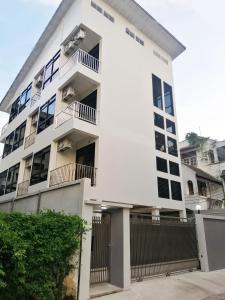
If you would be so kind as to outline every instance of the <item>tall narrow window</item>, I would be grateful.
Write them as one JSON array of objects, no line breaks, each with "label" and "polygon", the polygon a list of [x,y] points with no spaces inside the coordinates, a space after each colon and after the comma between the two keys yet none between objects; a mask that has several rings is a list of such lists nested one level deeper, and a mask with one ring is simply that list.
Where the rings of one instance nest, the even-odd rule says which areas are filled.
[{"label": "tall narrow window", "polygon": [[168,144],[167,142],[168,146],[168,152],[169,154],[174,156],[178,156],[177,142],[176,140],[169,137],[167,138]]},{"label": "tall narrow window", "polygon": [[7,174],[8,171],[5,171],[1,173],[0,176],[0,196],[4,195],[5,193],[6,184]]},{"label": "tall narrow window", "polygon": [[165,106],[165,110],[168,114],[173,115],[174,115],[174,109],[173,98],[172,87],[166,83],[164,81],[164,96]]},{"label": "tall narrow window", "polygon": [[174,134],[176,134],[176,128],[175,123],[167,119],[166,122],[166,127],[168,132]]},{"label": "tall narrow window", "polygon": [[169,181],[166,179],[158,177],[158,194],[159,198],[164,198],[168,199],[170,198],[169,185]]},{"label": "tall narrow window", "polygon": [[42,131],[48,127],[53,124],[54,118],[55,106],[56,96],[53,96],[50,100],[45,103],[40,109],[39,119],[38,126],[38,133],[42,132]]},{"label": "tall narrow window", "polygon": [[181,184],[180,182],[172,181],[171,182],[171,188],[172,198],[173,200],[182,201],[182,195]]},{"label": "tall narrow window", "polygon": [[156,149],[163,152],[166,152],[166,148],[165,137],[164,135],[158,132],[155,132],[155,137]]},{"label": "tall narrow window", "polygon": [[26,122],[23,123],[23,124],[18,127],[15,131],[14,139],[13,144],[13,151],[17,149],[21,146],[23,145],[24,137],[25,136]]},{"label": "tall narrow window", "polygon": [[160,80],[157,76],[153,75],[152,76],[153,93],[153,98],[154,106],[158,107],[159,109],[163,109],[162,92],[162,87],[161,78]]},{"label": "tall narrow window", "polygon": [[14,166],[9,169],[8,172],[6,184],[6,187],[5,194],[11,193],[16,191],[17,184],[19,171],[20,164],[18,164]]},{"label": "tall narrow window", "polygon": [[160,115],[156,113],[154,113],[154,125],[162,129],[164,129],[164,118]]},{"label": "tall narrow window", "polygon": [[33,162],[31,178],[30,185],[34,185],[41,182],[46,181],[48,177],[48,172],[50,155],[50,151],[51,147],[50,146],[42,150],[34,155]]},{"label": "tall narrow window", "polygon": [[46,65],[44,74],[44,78],[43,89],[50,83],[52,82],[57,75],[59,71],[59,65],[60,55],[60,51],[57,52],[57,53],[47,65]]},{"label": "tall narrow window", "polygon": [[17,116],[19,112],[20,102],[20,98],[17,98],[15,102],[12,104],[11,109],[9,120],[9,123]]},{"label": "tall narrow window", "polygon": [[14,132],[13,132],[7,137],[6,138],[4,148],[3,154],[3,158],[10,154],[11,153],[13,148]]},{"label": "tall narrow window", "polygon": [[21,94],[20,99],[20,103],[19,112],[20,112],[25,109],[29,102],[31,98],[32,88],[32,84],[30,84],[25,91]]},{"label": "tall narrow window", "polygon": [[194,188],[193,183],[190,179],[188,182],[188,189],[189,195],[194,195]]}]

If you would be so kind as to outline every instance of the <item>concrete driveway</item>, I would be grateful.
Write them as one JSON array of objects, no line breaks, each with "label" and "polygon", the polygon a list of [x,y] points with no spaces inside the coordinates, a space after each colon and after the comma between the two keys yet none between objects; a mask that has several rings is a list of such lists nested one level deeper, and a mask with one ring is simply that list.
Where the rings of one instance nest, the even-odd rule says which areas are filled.
[{"label": "concrete driveway", "polygon": [[225,270],[207,273],[199,272],[200,271],[195,272],[176,275],[169,277],[165,277],[150,279],[144,281],[140,283],[133,283],[130,290],[117,293],[110,295],[97,298],[95,299],[106,300],[225,300]]}]

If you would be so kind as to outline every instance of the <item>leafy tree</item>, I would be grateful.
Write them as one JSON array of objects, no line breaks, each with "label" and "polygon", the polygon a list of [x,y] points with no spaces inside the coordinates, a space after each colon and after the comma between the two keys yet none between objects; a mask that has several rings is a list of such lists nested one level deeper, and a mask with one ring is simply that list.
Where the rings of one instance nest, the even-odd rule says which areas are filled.
[{"label": "leafy tree", "polygon": [[4,213],[0,213],[0,299],[9,300],[59,300],[64,299],[63,283],[65,278],[74,267],[70,260],[80,248],[80,242],[82,234],[86,232],[86,224],[79,216],[70,216],[52,211],[47,211],[37,215],[31,214],[14,213],[10,214]]},{"label": "leafy tree", "polygon": [[193,132],[191,132],[186,134],[185,139],[188,141],[189,145],[199,148],[201,149],[199,150],[203,150],[204,145],[209,139],[209,137],[206,137],[200,136],[197,134]]}]

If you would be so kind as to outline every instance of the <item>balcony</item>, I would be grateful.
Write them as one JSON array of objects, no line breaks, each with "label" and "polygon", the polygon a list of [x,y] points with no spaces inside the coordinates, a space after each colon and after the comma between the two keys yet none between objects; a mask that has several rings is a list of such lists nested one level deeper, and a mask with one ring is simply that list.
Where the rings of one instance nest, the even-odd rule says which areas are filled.
[{"label": "balcony", "polygon": [[91,183],[93,187],[94,186],[96,185],[96,168],[90,166],[74,163],[72,163],[58,168],[50,172],[50,187],[56,186],[59,185],[66,183],[70,183],[77,180],[85,178],[87,178],[91,179]]},{"label": "balcony", "polygon": [[196,156],[192,156],[192,157],[183,158],[182,161],[182,163],[193,166],[197,166],[198,165],[197,158]]},{"label": "balcony", "polygon": [[24,149],[27,149],[28,148],[35,143],[36,135],[36,131],[30,134],[30,135],[25,138]]},{"label": "balcony", "polygon": [[81,103],[77,101],[76,101],[70,105],[63,111],[56,115],[55,120],[55,124],[56,128],[57,128],[69,120],[73,118],[76,118],[90,123],[96,125],[96,118],[97,114],[96,109]]},{"label": "balcony", "polygon": [[96,81],[98,81],[96,76],[99,72],[100,68],[100,61],[96,58],[85,51],[81,49],[78,49],[65,63],[61,68],[60,71],[61,86],[65,85],[68,81],[70,81],[73,76],[77,73],[83,74],[90,78],[91,78]]}]

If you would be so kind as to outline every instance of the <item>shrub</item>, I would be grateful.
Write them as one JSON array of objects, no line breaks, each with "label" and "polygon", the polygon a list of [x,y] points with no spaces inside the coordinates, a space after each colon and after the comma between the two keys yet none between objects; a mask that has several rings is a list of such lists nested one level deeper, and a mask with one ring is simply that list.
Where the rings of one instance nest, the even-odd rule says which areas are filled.
[{"label": "shrub", "polygon": [[0,213],[0,299],[9,300],[49,300],[54,299],[59,300],[63,299],[63,283],[64,279],[74,267],[71,263],[71,259],[79,249],[81,237],[85,231],[86,224],[79,216],[70,216],[52,211],[47,211],[37,215],[31,214],[14,213],[10,214],[4,213]]}]

